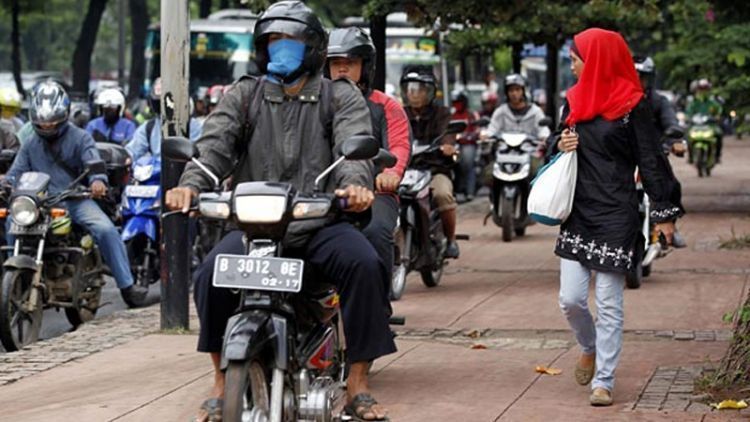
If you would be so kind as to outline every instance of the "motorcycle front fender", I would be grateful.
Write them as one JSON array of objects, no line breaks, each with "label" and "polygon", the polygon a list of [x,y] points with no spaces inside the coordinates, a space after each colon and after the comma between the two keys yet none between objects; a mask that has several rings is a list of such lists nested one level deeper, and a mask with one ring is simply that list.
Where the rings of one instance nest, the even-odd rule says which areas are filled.
[{"label": "motorcycle front fender", "polygon": [[40,268],[35,259],[30,256],[26,255],[16,255],[5,260],[2,267],[6,270],[13,269],[20,269],[34,271],[36,271]]},{"label": "motorcycle front fender", "polygon": [[158,224],[158,220],[150,217],[140,216],[135,216],[127,221],[123,227],[121,236],[122,240],[126,242],[128,241],[137,235],[142,233],[149,237],[152,241],[157,242]]},{"label": "motorcycle front fender", "polygon": [[273,347],[276,367],[286,371],[289,353],[287,345],[287,320],[280,316],[271,314],[266,311],[250,310],[233,316],[229,319],[225,333],[221,361],[221,369],[225,371],[230,361],[242,361],[247,360],[261,352],[269,344]]}]

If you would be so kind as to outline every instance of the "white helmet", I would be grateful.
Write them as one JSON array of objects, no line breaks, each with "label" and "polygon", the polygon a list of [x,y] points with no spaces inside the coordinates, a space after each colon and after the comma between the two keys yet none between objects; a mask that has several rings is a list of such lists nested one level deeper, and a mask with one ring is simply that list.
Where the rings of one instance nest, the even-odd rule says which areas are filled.
[{"label": "white helmet", "polygon": [[121,117],[124,113],[126,100],[124,95],[119,89],[115,88],[108,88],[101,91],[96,97],[94,102],[97,107],[106,108],[118,108],[118,112]]}]

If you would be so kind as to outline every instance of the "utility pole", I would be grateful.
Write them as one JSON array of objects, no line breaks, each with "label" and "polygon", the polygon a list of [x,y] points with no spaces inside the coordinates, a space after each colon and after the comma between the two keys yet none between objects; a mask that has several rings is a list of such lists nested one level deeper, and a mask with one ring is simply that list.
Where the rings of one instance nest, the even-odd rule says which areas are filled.
[{"label": "utility pole", "polygon": [[[161,0],[161,65],[162,75],[161,120],[162,140],[168,136],[179,136],[188,137],[189,111],[188,89],[190,41],[188,0]],[[189,304],[190,252],[187,215],[179,213],[161,219],[161,329],[189,328],[188,302]],[[162,157],[161,188],[162,204],[165,203],[165,193],[178,184],[184,165]]]},{"label": "utility pole", "polygon": [[118,85],[124,89],[125,83],[125,40],[126,36],[125,31],[125,23],[126,15],[125,0],[118,0]]}]

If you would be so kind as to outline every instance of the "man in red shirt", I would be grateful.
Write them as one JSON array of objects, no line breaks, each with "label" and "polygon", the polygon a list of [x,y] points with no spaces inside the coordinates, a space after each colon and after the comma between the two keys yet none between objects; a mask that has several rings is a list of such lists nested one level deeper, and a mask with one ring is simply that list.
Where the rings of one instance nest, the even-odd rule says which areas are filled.
[{"label": "man in red shirt", "polygon": [[[375,63],[375,48],[368,34],[360,28],[353,27],[341,29],[334,29],[330,34],[328,48],[328,69],[331,79],[347,78],[356,84],[362,91],[366,98],[372,119],[373,133],[380,142],[382,148],[386,149],[398,158],[394,167],[385,169],[375,177],[376,198],[372,206],[372,222],[362,231],[377,250],[389,273],[392,269],[394,260],[393,235],[399,212],[398,202],[396,193],[410,157],[411,149],[409,120],[403,108],[398,102],[381,91],[372,89]],[[389,285],[385,291],[390,291]]]}]

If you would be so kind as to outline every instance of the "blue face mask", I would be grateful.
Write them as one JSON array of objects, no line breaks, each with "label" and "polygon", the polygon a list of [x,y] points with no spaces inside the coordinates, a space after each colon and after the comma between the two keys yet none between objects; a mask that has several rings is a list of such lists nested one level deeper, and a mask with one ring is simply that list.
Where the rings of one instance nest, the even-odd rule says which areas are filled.
[{"label": "blue face mask", "polygon": [[299,68],[303,61],[305,52],[305,44],[301,41],[290,39],[282,39],[271,43],[268,47],[268,52],[270,61],[267,67],[268,73],[284,77],[288,76]]}]

